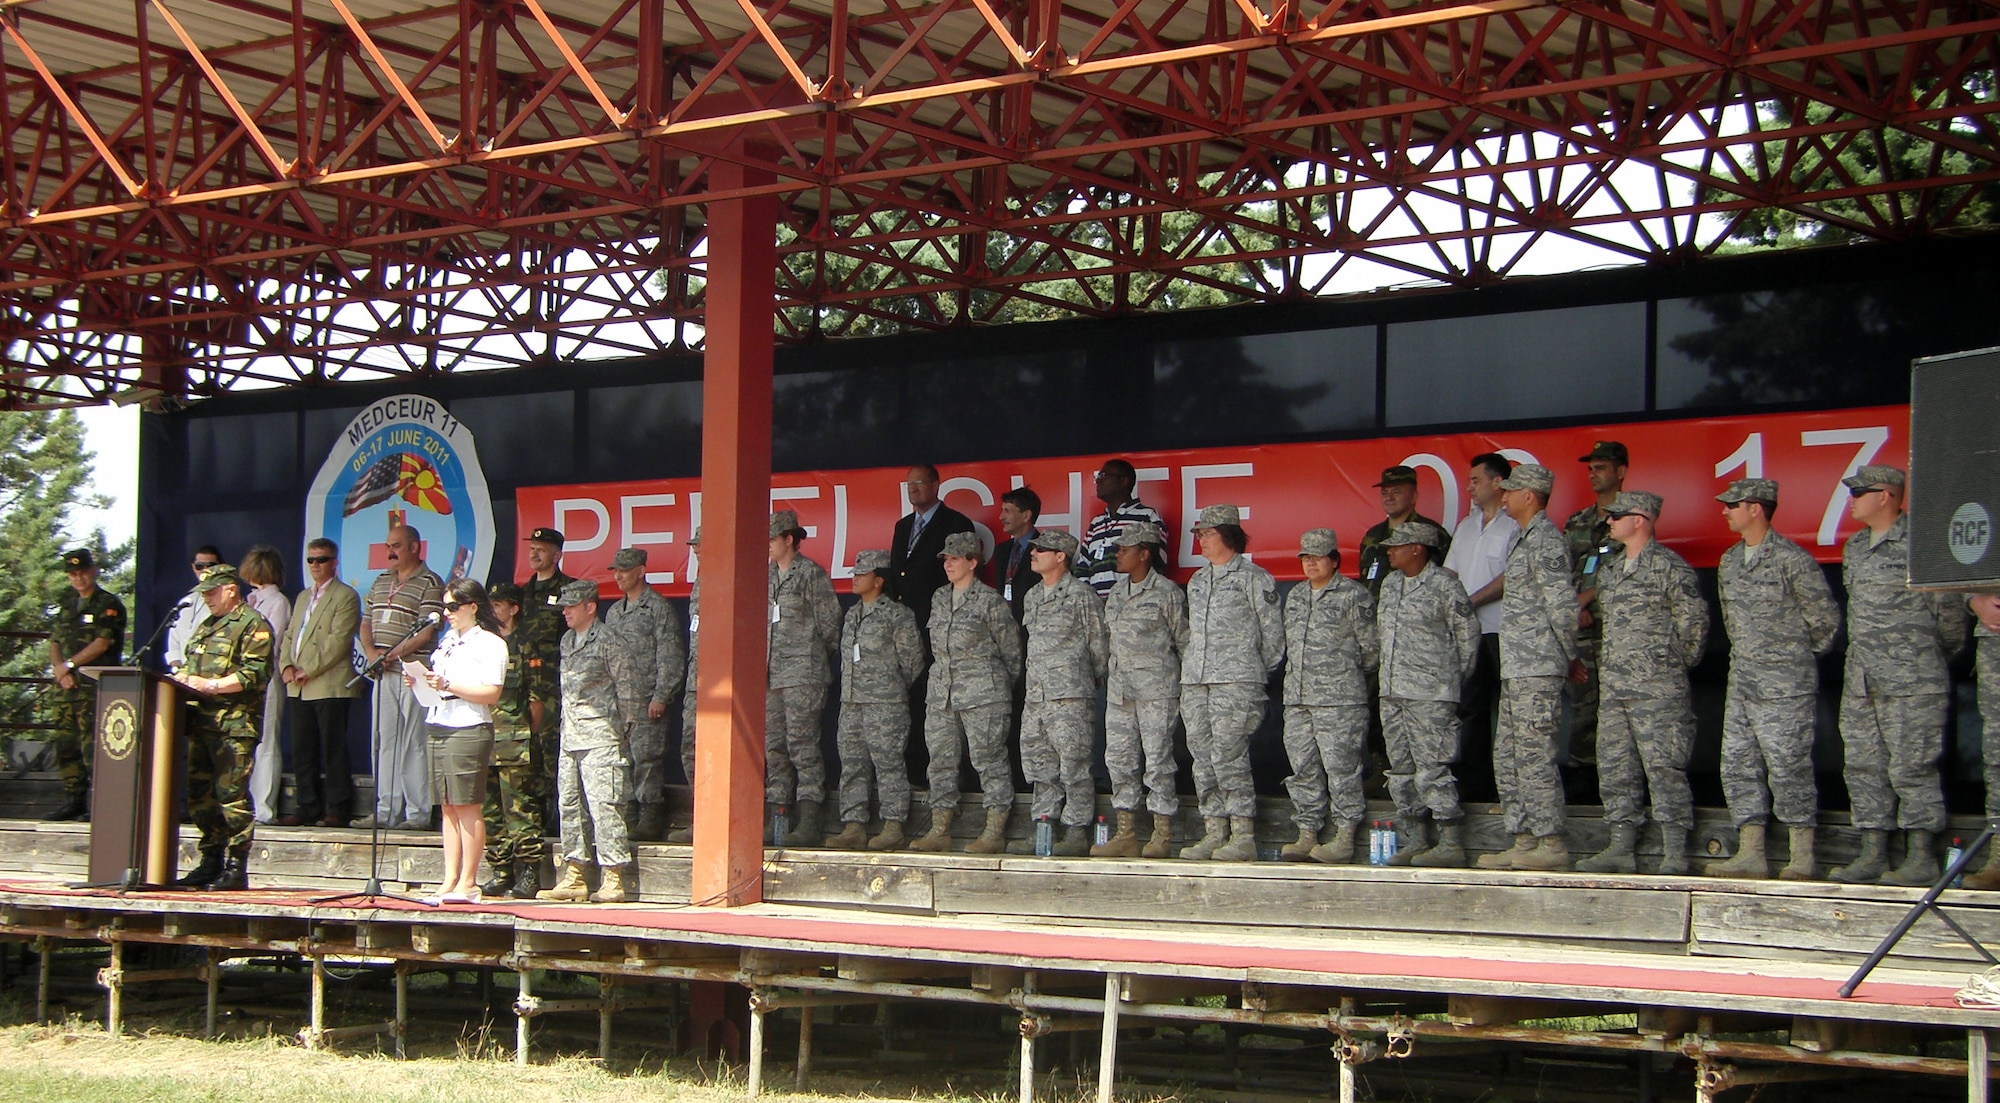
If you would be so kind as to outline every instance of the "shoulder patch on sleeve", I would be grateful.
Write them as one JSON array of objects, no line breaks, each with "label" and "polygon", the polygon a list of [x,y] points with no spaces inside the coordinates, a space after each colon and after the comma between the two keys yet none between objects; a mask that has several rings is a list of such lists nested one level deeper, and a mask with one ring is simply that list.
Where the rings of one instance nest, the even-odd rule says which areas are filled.
[{"label": "shoulder patch on sleeve", "polygon": [[1279,600],[1276,588],[1264,589],[1263,596],[1267,603],[1276,604]]},{"label": "shoulder patch on sleeve", "polygon": [[268,630],[262,629],[253,631],[252,638],[259,641],[271,638],[271,634]]}]

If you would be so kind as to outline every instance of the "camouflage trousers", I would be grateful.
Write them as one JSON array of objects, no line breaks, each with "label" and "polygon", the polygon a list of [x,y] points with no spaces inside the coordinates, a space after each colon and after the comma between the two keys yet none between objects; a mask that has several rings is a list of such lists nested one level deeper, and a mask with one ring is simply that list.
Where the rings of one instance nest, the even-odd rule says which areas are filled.
[{"label": "camouflage trousers", "polygon": [[1515,834],[1526,832],[1542,837],[1559,834],[1565,821],[1565,796],[1556,765],[1556,745],[1565,680],[1556,676],[1502,678],[1500,705],[1493,756],[1495,777],[1508,832]]},{"label": "camouflage trousers", "polygon": [[688,672],[682,703],[682,729],[679,753],[686,783],[692,787],[694,781],[696,757],[696,724],[697,698],[695,690],[695,669],[691,662]]},{"label": "camouflage trousers", "polygon": [[1011,809],[1014,799],[1012,772],[1008,757],[1007,733],[1011,710],[1008,702],[996,702],[962,709],[928,709],[924,735],[929,756],[928,779],[930,806],[934,809],[956,810],[960,797],[960,759],[969,758],[980,782],[984,809]]},{"label": "camouflage trousers", "polygon": [[1255,794],[1249,755],[1249,740],[1263,719],[1266,694],[1262,683],[1221,683],[1217,684],[1187,684],[1182,686],[1181,711],[1193,764],[1194,783],[1199,810],[1203,818],[1255,817]]},{"label": "camouflage trousers", "polygon": [[875,792],[883,821],[906,822],[912,793],[905,759],[910,725],[910,711],[907,702],[885,703],[847,702],[840,706],[837,735],[840,766],[838,795],[840,819],[842,823],[866,823],[869,819],[869,801],[871,790]]},{"label": "camouflage trousers", "polygon": [[485,855],[486,863],[497,868],[514,861],[538,864],[546,854],[546,842],[541,832],[543,778],[533,759],[529,738],[496,739],[482,814],[489,835]]},{"label": "camouflage trousers", "polygon": [[766,802],[787,806],[795,801],[819,803],[824,797],[825,770],[820,741],[820,721],[826,697],[826,687],[819,684],[768,689],[766,720]]},{"label": "camouflage trousers", "polygon": [[1457,822],[1462,816],[1455,778],[1450,769],[1459,756],[1460,728],[1457,702],[1416,700],[1385,696],[1379,702],[1383,730],[1391,766],[1386,781],[1400,817],[1407,823],[1427,811],[1436,822]]},{"label": "camouflage trousers", "polygon": [[541,820],[541,829],[544,837],[558,835],[560,828],[560,803],[558,796],[556,778],[561,758],[560,743],[560,700],[545,701],[543,726],[531,734],[531,760],[534,764],[532,782]]},{"label": "camouflage trousers", "polygon": [[1133,812],[1139,808],[1143,776],[1146,806],[1153,814],[1171,817],[1178,813],[1177,766],[1174,754],[1174,726],[1179,717],[1180,703],[1178,697],[1153,700],[1108,701],[1105,717],[1106,748],[1105,763],[1111,782],[1114,809]]},{"label": "camouflage trousers", "polygon": [[1975,664],[1977,702],[1982,722],[1982,753],[1986,786],[1985,810],[1989,820],[2000,824],[2000,637],[1978,637]]},{"label": "camouflage trousers", "polygon": [[1576,640],[1578,659],[1583,662],[1588,675],[1583,683],[1564,682],[1564,690],[1570,709],[1567,751],[1567,765],[1588,766],[1597,762],[1600,737],[1600,679],[1599,658],[1601,637],[1593,631],[1588,635],[1579,633]]},{"label": "camouflage trousers", "polygon": [[668,744],[668,722],[664,715],[657,721],[648,716],[650,700],[621,701],[621,710],[625,716],[633,718],[627,723],[627,737],[630,750],[632,776],[630,789],[632,801],[642,805],[660,803],[664,798]]},{"label": "camouflage trousers", "polygon": [[188,735],[187,797],[189,813],[200,834],[199,849],[205,852],[231,847],[247,847],[252,839],[254,823],[248,792],[248,782],[259,737],[257,733],[226,734],[196,726]]},{"label": "camouflage trousers", "polygon": [[1330,818],[1335,824],[1358,823],[1365,815],[1363,779],[1368,763],[1366,744],[1370,712],[1364,704],[1327,706],[1289,705],[1283,709],[1283,738],[1292,773],[1284,783],[1294,806],[1294,821],[1297,828],[1318,831],[1326,826]]},{"label": "camouflage trousers", "polygon": [[1693,803],[1686,771],[1696,729],[1689,699],[1683,695],[1668,698],[1601,700],[1597,723],[1599,785],[1606,821],[1615,824],[1641,825],[1647,822],[1647,796],[1655,822],[1684,829],[1693,827]]},{"label": "camouflage trousers", "polygon": [[1866,830],[1901,829],[1936,832],[1947,826],[1938,767],[1949,698],[1943,693],[1901,696],[1851,695],[1842,696],[1839,721],[1844,753],[1843,775],[1850,798],[1854,828]]},{"label": "camouflage trousers", "polygon": [[623,747],[607,746],[562,752],[558,765],[557,784],[560,803],[562,857],[567,861],[596,864],[606,867],[623,866],[632,860],[624,814],[630,761]]},{"label": "camouflage trousers", "polygon": [[1812,759],[1817,698],[1809,695],[1765,699],[1731,687],[1726,702],[1721,753],[1721,776],[1725,797],[1733,821],[1738,825],[1768,823],[1775,806],[1776,819],[1789,826],[1813,826],[1817,821],[1818,797]]},{"label": "camouflage trousers", "polygon": [[68,690],[57,689],[52,692],[55,730],[51,734],[57,770],[66,796],[82,796],[88,791],[94,748],[95,705],[96,695],[94,685],[81,684],[87,681],[79,674],[77,688]]},{"label": "camouflage trousers", "polygon": [[1020,747],[1024,775],[1032,785],[1031,818],[1077,826],[1089,825],[1095,813],[1095,786],[1091,771],[1094,733],[1091,714],[1094,702],[1085,698],[1027,702],[1022,711]]}]

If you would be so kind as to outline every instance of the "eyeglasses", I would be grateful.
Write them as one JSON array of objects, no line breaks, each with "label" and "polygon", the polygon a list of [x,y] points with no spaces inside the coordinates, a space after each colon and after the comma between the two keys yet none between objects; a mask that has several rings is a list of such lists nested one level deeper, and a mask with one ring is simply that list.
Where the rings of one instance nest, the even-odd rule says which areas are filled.
[{"label": "eyeglasses", "polygon": [[335,556],[309,556],[305,558],[308,564],[319,565],[334,562]]},{"label": "eyeglasses", "polygon": [[203,560],[196,560],[191,563],[194,570],[204,570],[218,565],[219,561],[215,560],[201,561]]}]

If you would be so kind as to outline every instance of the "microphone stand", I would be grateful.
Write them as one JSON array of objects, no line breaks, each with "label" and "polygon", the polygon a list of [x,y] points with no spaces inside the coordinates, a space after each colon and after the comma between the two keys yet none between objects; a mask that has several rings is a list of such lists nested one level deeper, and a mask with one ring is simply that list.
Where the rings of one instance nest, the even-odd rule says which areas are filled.
[{"label": "microphone stand", "polygon": [[146,654],[152,649],[169,626],[176,622],[180,614],[190,606],[194,599],[191,594],[176,604],[170,612],[160,623],[145,643],[133,656],[130,664],[134,667],[141,667]]},{"label": "microphone stand", "polygon": [[[370,812],[371,823],[369,849],[369,876],[359,890],[308,899],[307,904],[316,906],[348,901],[392,900],[421,905],[424,901],[416,897],[386,891],[379,875],[379,858],[380,838],[383,826],[380,817]],[[366,679],[380,674],[390,656],[405,643],[441,622],[442,618],[434,613],[430,617],[420,620],[400,639],[347,683],[345,688],[352,688]],[[371,754],[371,792],[380,792],[380,757]]]}]

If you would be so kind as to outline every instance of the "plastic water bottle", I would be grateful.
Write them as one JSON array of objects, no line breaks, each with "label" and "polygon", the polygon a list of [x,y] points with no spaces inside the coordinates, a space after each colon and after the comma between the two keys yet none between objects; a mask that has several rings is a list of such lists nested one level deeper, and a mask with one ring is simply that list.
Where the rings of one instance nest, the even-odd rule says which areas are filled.
[{"label": "plastic water bottle", "polygon": [[[1958,861],[1962,853],[1962,840],[1958,837],[1954,837],[1951,841],[1951,845],[1945,850],[1944,859],[1945,868],[1948,869]],[[1963,874],[1951,880],[1951,888],[1962,888]]]},{"label": "plastic water bottle", "polygon": [[1374,866],[1380,866],[1385,864],[1382,826],[1380,821],[1372,821],[1369,834],[1369,865]]},{"label": "plastic water bottle", "polygon": [[1096,846],[1103,846],[1107,844],[1110,838],[1109,826],[1104,816],[1100,815],[1096,817],[1095,825],[1094,842]]},{"label": "plastic water bottle", "polygon": [[789,831],[788,810],[786,806],[776,806],[773,811],[770,826],[770,832],[769,845],[781,847],[783,838]]},{"label": "plastic water bottle", "polygon": [[1045,816],[1038,817],[1035,824],[1034,847],[1034,854],[1039,857],[1048,857],[1052,856],[1053,840],[1053,828],[1049,819]]},{"label": "plastic water bottle", "polygon": [[1399,842],[1393,821],[1384,821],[1382,832],[1383,841],[1382,850],[1383,859],[1381,864],[1386,865],[1394,858],[1399,848]]}]

